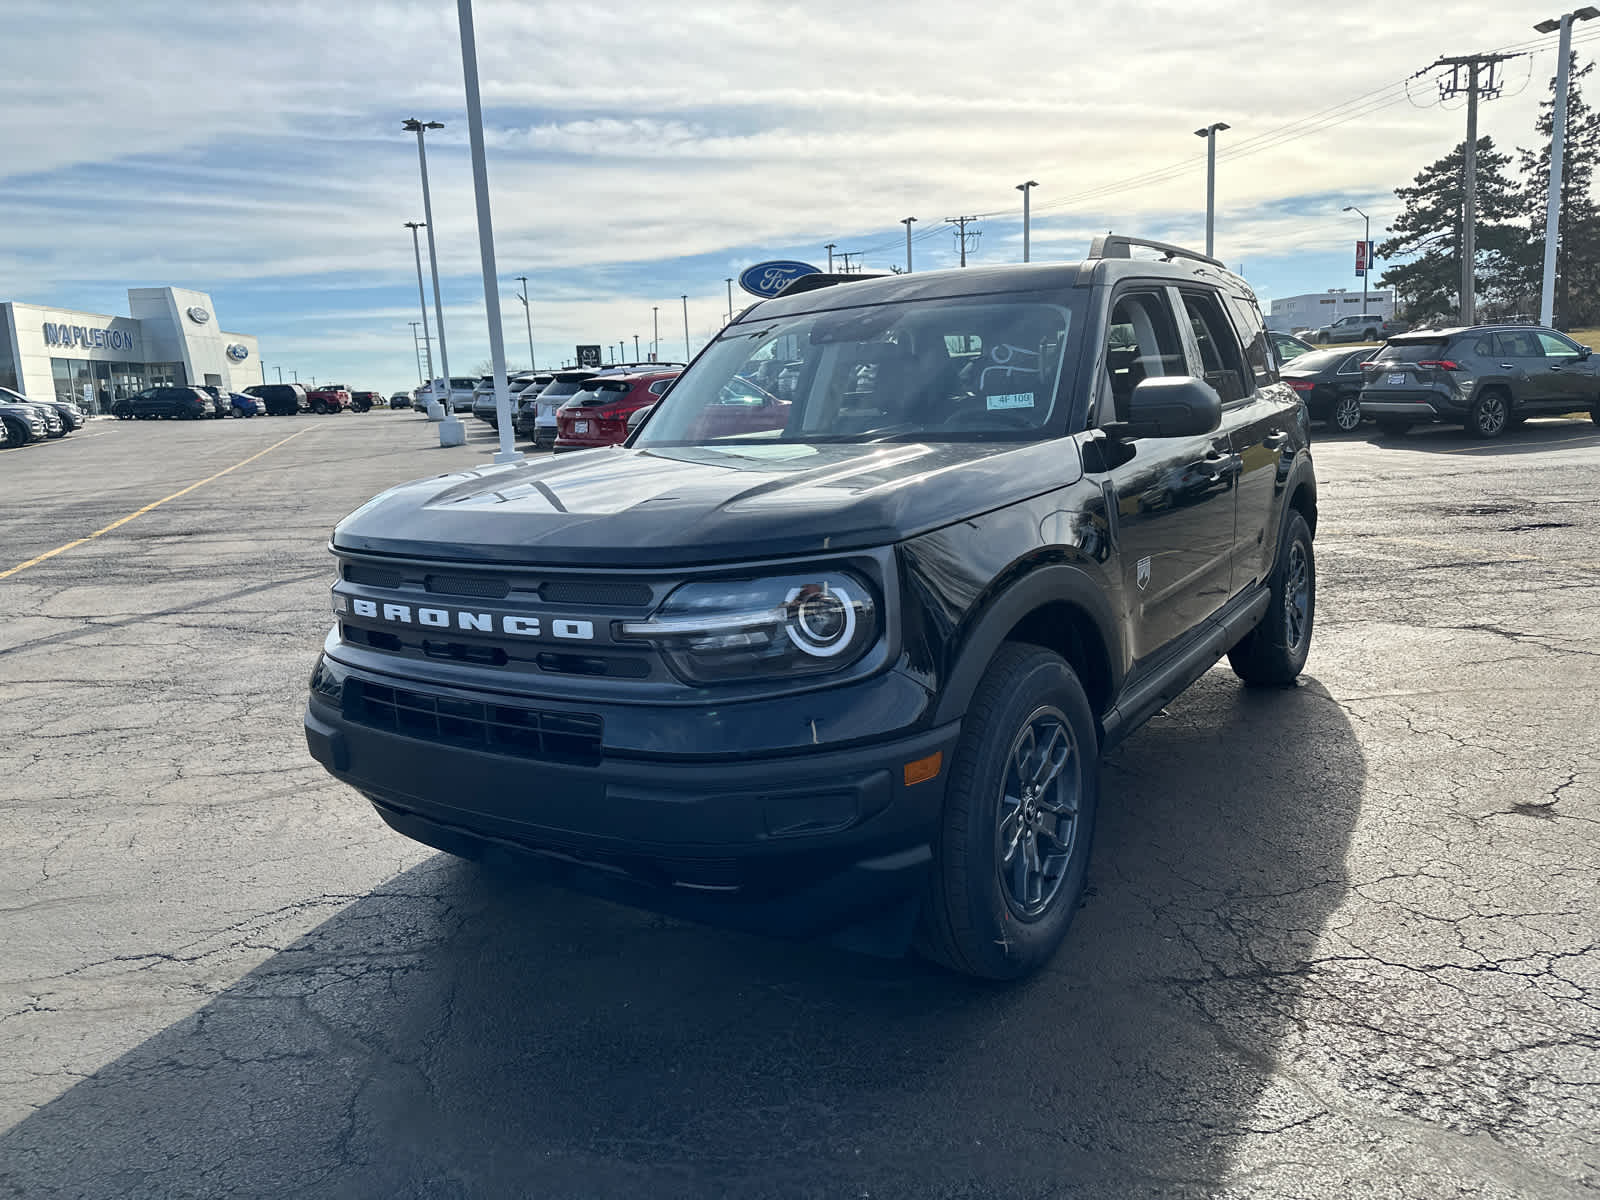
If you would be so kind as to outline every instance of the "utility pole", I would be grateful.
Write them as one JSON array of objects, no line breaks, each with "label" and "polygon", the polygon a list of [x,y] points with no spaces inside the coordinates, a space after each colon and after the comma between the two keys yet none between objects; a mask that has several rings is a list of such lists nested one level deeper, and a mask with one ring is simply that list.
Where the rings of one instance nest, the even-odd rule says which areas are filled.
[{"label": "utility pole", "polygon": [[912,273],[912,234],[911,225],[918,220],[914,216],[900,220],[906,227],[906,274]]},{"label": "utility pole", "polygon": [[1037,181],[1030,180],[1016,186],[1016,190],[1021,191],[1023,196],[1023,220],[1022,224],[1023,242],[1023,263],[1030,262],[1030,193],[1032,188],[1039,186]]},{"label": "utility pole", "polygon": [[835,247],[835,243],[829,243],[824,246],[828,253],[828,273],[833,273],[833,254]]},{"label": "utility pole", "polygon": [[691,358],[690,347],[689,322],[687,308],[687,295],[683,294],[681,298],[683,305],[685,348],[685,363]]},{"label": "utility pole", "polygon": [[955,218],[947,218],[946,223],[957,226],[958,231],[956,237],[960,254],[960,265],[963,269],[967,264],[966,259],[968,244],[967,238],[971,237],[975,243],[981,236],[981,232],[975,232],[969,235],[966,230],[967,224],[976,222],[979,218],[975,216],[959,216]]},{"label": "utility pole", "polygon": [[1467,97],[1467,129],[1464,147],[1461,252],[1460,322],[1464,325],[1475,324],[1475,236],[1477,111],[1479,99],[1495,99],[1502,89],[1497,78],[1497,64],[1514,55],[1488,53],[1439,58],[1430,69],[1447,66],[1452,69],[1449,81],[1440,80],[1440,100],[1452,98],[1465,90]]},{"label": "utility pole", "polygon": [[423,368],[422,363],[422,355],[420,341],[417,331],[419,322],[408,322],[413,329],[414,349],[419,377],[419,384],[423,382],[422,377]]},{"label": "utility pole", "polygon": [[852,272],[850,260],[852,258],[860,257],[861,252],[840,252],[837,256],[843,260],[842,274],[858,273],[860,269],[859,266]]},{"label": "utility pole", "polygon": [[652,349],[653,361],[660,361],[659,329],[659,306],[653,306],[653,334]]},{"label": "utility pole", "polygon": [[525,275],[516,277],[522,283],[523,288],[519,297],[525,309],[525,319],[527,326],[527,333],[530,355],[530,371],[536,370],[536,365],[533,340],[531,332],[531,310],[527,290],[528,279]]}]

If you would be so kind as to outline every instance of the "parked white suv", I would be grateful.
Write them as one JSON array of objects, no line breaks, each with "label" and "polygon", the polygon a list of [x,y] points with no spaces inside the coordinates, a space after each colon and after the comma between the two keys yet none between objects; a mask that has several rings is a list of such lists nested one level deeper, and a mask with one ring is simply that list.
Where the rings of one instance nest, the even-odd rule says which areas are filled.
[{"label": "parked white suv", "polygon": [[437,398],[442,403],[448,402],[448,406],[452,412],[465,412],[471,410],[474,389],[478,381],[473,377],[450,377],[448,389],[443,378],[437,379],[420,390],[418,397],[419,403],[424,405],[432,399]]}]

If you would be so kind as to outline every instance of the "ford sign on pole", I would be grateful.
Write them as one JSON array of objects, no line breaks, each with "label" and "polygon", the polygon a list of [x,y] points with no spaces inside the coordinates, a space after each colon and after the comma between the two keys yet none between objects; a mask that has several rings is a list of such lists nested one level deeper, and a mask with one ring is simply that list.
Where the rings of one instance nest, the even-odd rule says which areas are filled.
[{"label": "ford sign on pole", "polygon": [[803,276],[820,273],[819,267],[796,261],[770,261],[753,265],[741,273],[738,281],[741,289],[760,298],[771,298],[777,295],[792,281]]}]

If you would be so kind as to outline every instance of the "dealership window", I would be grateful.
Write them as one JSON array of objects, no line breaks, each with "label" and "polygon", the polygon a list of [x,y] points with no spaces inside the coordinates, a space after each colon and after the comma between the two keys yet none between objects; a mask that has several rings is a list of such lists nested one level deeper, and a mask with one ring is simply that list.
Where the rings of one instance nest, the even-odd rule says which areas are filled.
[{"label": "dealership window", "polygon": [[0,386],[15,392],[21,391],[11,349],[8,322],[0,319]]}]

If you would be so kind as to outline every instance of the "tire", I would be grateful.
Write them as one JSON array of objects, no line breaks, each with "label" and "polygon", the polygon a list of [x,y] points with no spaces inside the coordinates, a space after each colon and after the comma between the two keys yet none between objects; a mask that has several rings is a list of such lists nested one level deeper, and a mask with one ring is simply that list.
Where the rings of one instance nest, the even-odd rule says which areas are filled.
[{"label": "tire", "polygon": [[[1096,813],[1099,766],[1096,728],[1087,696],[1071,666],[1054,652],[1032,645],[1010,642],[996,654],[974,694],[950,768],[939,835],[915,945],[922,956],[963,974],[995,980],[1017,979],[1043,967],[1063,941],[1084,889]],[[1052,762],[1055,767],[1036,797],[1023,786],[1024,777],[1042,775]],[[1002,843],[1012,829],[1009,856]],[[1031,823],[1018,819],[1025,811],[1034,814]]]},{"label": "tire", "polygon": [[1375,342],[1379,340],[1377,331],[1373,329],[1368,329],[1363,331],[1363,341],[1370,342]]},{"label": "tire", "polygon": [[1229,663],[1236,674],[1250,686],[1290,686],[1302,671],[1309,652],[1315,617],[1315,564],[1310,527],[1299,512],[1291,509],[1285,517],[1276,564],[1268,582],[1270,601],[1258,624],[1228,652]]},{"label": "tire", "polygon": [[1379,433],[1385,437],[1397,437],[1405,435],[1410,427],[1410,423],[1403,421],[1385,420],[1380,418],[1377,423]]},{"label": "tire", "polygon": [[1597,402],[1590,410],[1591,421],[1597,426],[1600,426],[1600,402]]},{"label": "tire", "polygon": [[312,404],[310,411],[315,415],[325,415],[327,411],[326,405],[319,401]]},{"label": "tire", "polygon": [[1480,392],[1469,410],[1466,425],[1467,430],[1472,436],[1481,440],[1492,440],[1502,435],[1510,423],[1511,415],[1510,397],[1500,388],[1491,388]]},{"label": "tire", "polygon": [[1358,429],[1362,421],[1359,393],[1345,392],[1337,397],[1329,417],[1330,422],[1339,432],[1350,433]]},{"label": "tire", "polygon": [[9,435],[7,446],[12,448],[28,445],[33,439],[32,432],[26,425],[8,420],[5,425]]}]

